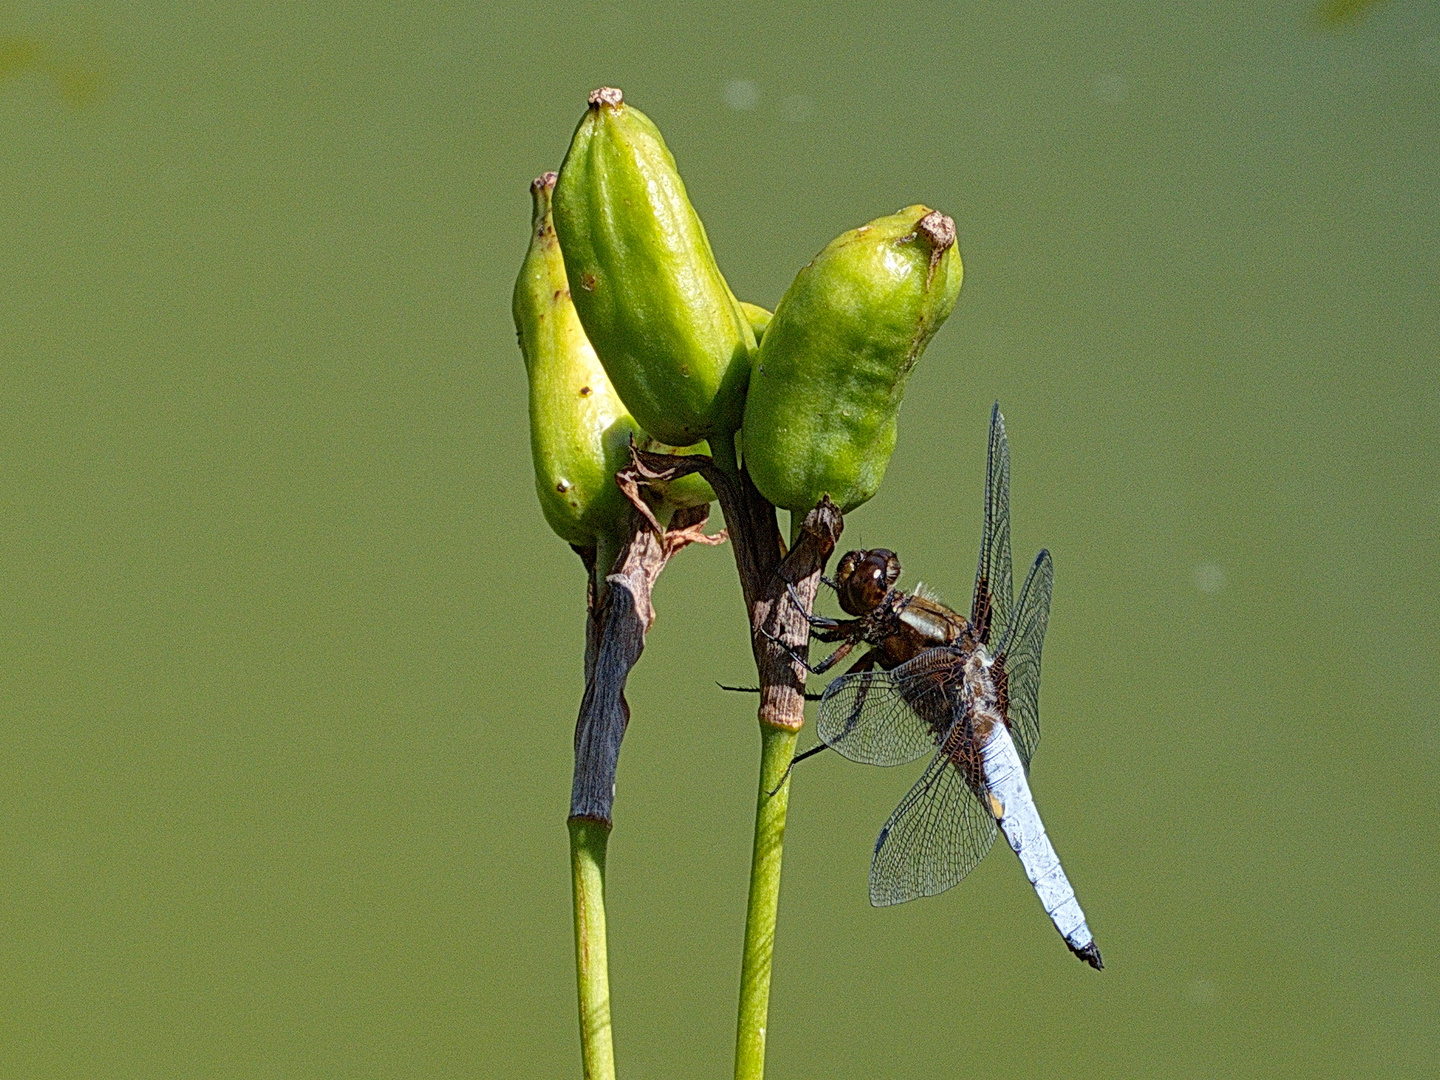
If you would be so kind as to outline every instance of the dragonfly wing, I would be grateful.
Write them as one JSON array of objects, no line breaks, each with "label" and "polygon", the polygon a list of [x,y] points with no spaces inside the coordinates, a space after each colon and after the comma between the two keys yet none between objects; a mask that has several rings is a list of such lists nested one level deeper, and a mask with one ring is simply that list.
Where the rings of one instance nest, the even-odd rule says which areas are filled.
[{"label": "dragonfly wing", "polygon": [[819,739],[848,759],[867,764],[890,766],[908,762],[933,752],[951,726],[960,693],[960,673],[963,663],[958,650],[944,646],[931,649],[890,671],[873,671],[842,676],[829,683],[820,703],[817,730]]},{"label": "dragonfly wing", "polygon": [[1009,457],[1003,417],[996,402],[992,409],[988,451],[982,536],[972,605],[971,622],[976,628],[978,640],[987,645],[999,641],[1008,627],[1013,600],[1009,512]]},{"label": "dragonfly wing", "polygon": [[888,906],[946,891],[967,876],[991,848],[997,834],[996,820],[983,806],[962,773],[945,753],[937,753],[925,772],[888,819],[877,840],[869,881],[870,900],[873,906]]},{"label": "dragonfly wing", "polygon": [[1053,562],[1047,550],[1041,550],[1026,578],[1011,622],[1002,641],[992,675],[997,666],[1003,674],[1005,714],[1014,741],[1027,772],[1040,736],[1039,695],[1042,647],[1046,631],[1053,584]]}]

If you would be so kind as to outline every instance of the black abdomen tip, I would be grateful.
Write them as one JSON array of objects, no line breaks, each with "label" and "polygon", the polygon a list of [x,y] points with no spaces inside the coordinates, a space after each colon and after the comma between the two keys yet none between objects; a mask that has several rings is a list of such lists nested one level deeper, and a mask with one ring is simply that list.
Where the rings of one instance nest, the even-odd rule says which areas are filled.
[{"label": "black abdomen tip", "polygon": [[1103,970],[1104,966],[1102,958],[1097,946],[1093,941],[1080,948],[1071,947],[1075,955],[1096,970]]}]

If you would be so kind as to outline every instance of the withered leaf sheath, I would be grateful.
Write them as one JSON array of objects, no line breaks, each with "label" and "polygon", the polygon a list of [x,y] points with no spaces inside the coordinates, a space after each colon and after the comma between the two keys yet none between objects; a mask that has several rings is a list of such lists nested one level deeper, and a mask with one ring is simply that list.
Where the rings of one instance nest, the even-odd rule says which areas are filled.
[{"label": "withered leaf sheath", "polygon": [[879,487],[895,444],[898,412],[909,374],[933,335],[955,307],[963,271],[951,218],[916,204],[839,236],[799,273],[778,306],[755,355],[744,414],[743,440],[746,465],[758,489],[775,505],[798,511],[810,510],[827,493],[846,513],[871,498]]},{"label": "withered leaf sheath", "polygon": [[603,88],[593,92],[563,164],[554,197],[555,220],[575,304],[585,330],[622,400],[645,429],[664,442],[682,445],[739,427],[754,335],[717,266],[704,228],[689,200],[674,161],[655,125],[641,112],[624,102],[619,90]]},{"label": "withered leaf sheath", "polygon": [[[548,172],[532,182],[533,213],[531,239],[513,295],[513,314],[528,377],[531,442],[537,492],[546,521],[563,540],[581,547],[594,546],[601,535],[616,535],[626,527],[630,507],[614,481],[614,473],[629,461],[628,445],[632,435],[643,447],[666,450],[649,439],[623,405],[585,335],[570,299],[565,270],[551,218],[551,196],[557,174]],[[698,474],[673,483],[663,496],[672,506],[702,505],[715,496]]]}]

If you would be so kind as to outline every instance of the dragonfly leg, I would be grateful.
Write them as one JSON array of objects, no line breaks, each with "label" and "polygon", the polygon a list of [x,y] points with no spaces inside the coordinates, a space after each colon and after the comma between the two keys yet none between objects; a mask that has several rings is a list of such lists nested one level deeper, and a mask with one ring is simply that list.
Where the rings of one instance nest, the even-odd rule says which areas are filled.
[{"label": "dragonfly leg", "polygon": [[850,653],[859,641],[853,638],[844,641],[832,654],[815,666],[806,665],[808,671],[812,674],[823,674],[842,660]]},{"label": "dragonfly leg", "polygon": [[758,628],[758,633],[785,650],[793,661],[800,664],[808,671],[813,671],[808,662],[797,653],[789,644],[763,627]]},{"label": "dragonfly leg", "polygon": [[777,785],[767,793],[767,797],[772,797],[783,787],[795,765],[799,762],[829,748],[827,744],[821,743],[792,758],[785,772]]},{"label": "dragonfly leg", "polygon": [[[822,640],[831,641],[841,640],[857,629],[860,619],[840,620],[814,614],[806,611],[793,584],[788,584],[787,590],[791,600],[799,611],[804,614],[812,630],[821,632],[814,635]],[[837,636],[824,636],[826,633]]]},{"label": "dragonfly leg", "polygon": [[[762,627],[759,632],[786,650],[792,659],[812,674],[823,674],[850,653],[861,639],[858,631],[863,620],[857,619],[839,621],[811,615],[806,617],[815,631],[812,636],[817,640],[825,642],[844,641],[843,645],[818,665],[812,666],[789,645]],[[792,601],[803,611],[792,584],[789,589]]]},{"label": "dragonfly leg", "polygon": [[[795,756],[792,760],[778,784],[767,794],[772,797],[780,790],[796,764],[829,748],[828,744],[821,743]],[[878,653],[873,649],[861,657],[847,670],[846,675],[873,670],[878,660]],[[824,697],[806,692],[805,696],[807,700],[816,700]],[[836,655],[823,662],[827,665],[835,663]],[[727,687],[725,689],[746,689]],[[837,656],[842,650],[837,650]]]},{"label": "dragonfly leg", "polygon": [[[732,686],[725,684],[716,683],[723,690],[738,692],[754,693],[758,694],[760,691],[760,687]],[[803,696],[806,701],[820,701],[824,695],[806,691]]]},{"label": "dragonfly leg", "polygon": [[784,649],[791,659],[812,674],[822,674],[835,663],[837,654],[843,658],[843,654],[848,652],[853,646],[853,642],[848,642],[819,665],[813,666],[791,646],[780,638],[762,627],[757,631],[766,638]]},{"label": "dragonfly leg", "polygon": [[846,674],[852,674],[866,672],[874,669],[879,658],[876,650],[872,649],[866,653],[847,669]]}]

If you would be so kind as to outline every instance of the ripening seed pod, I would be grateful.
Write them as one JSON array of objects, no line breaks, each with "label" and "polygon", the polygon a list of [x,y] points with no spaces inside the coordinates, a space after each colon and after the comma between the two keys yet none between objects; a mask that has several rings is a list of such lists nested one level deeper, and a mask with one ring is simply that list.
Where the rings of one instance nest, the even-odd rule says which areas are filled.
[{"label": "ripening seed pod", "polygon": [[622,400],[647,432],[668,443],[684,446],[716,433],[733,433],[740,425],[754,334],[718,268],[705,231],[658,129],[644,114],[625,103],[619,90],[604,87],[593,92],[561,169],[554,195],[554,216],[577,311],[588,336]]},{"label": "ripening seed pod", "polygon": [[[532,451],[538,496],[546,520],[561,538],[579,547],[594,547],[599,536],[619,534],[629,520],[630,505],[614,482],[614,474],[629,461],[628,445],[632,436],[644,448],[662,452],[709,451],[704,446],[675,451],[648,438],[617,396],[583,331],[569,296],[565,270],[551,219],[551,196],[557,174],[548,172],[532,182],[533,212],[531,241],[513,295],[513,314],[528,377]],[[715,497],[699,474],[691,474],[656,494],[670,507],[704,505]]]},{"label": "ripening seed pod", "polygon": [[746,466],[757,488],[775,505],[797,511],[808,511],[826,494],[846,512],[864,503],[877,491],[895,444],[897,416],[908,376],[932,336],[952,311],[961,286],[962,268],[952,219],[918,204],[838,236],[796,277],[779,304],[755,354],[744,413],[743,440]]}]

